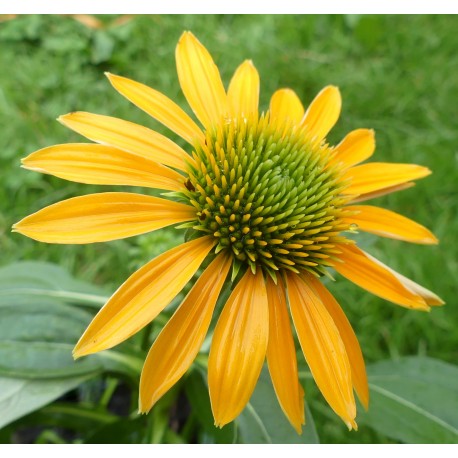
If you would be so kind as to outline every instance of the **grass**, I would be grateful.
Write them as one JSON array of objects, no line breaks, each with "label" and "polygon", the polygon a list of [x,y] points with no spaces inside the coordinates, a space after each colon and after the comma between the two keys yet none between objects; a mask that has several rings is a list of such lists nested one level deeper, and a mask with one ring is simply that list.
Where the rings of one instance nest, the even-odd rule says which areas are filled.
[{"label": "grass", "polygon": [[[458,39],[455,17],[449,16],[140,16],[117,25],[115,16],[100,17],[105,28],[96,31],[66,16],[24,16],[0,23],[0,68],[5,69],[0,76],[0,234],[1,265],[26,259],[48,260],[65,266],[78,276],[114,288],[142,263],[180,241],[180,234],[173,229],[155,234],[122,241],[84,246],[52,246],[38,243],[9,232],[11,225],[23,216],[64,198],[97,191],[102,187],[78,185],[20,169],[20,158],[39,148],[54,144],[82,140],[54,120],[60,115],[77,109],[115,116],[143,124],[164,133],[165,129],[135,108],[113,90],[103,75],[104,70],[130,77],[156,88],[187,107],[177,81],[174,59],[174,47],[183,30],[191,30],[207,47],[213,56],[226,83],[237,65],[247,57],[253,60],[261,75],[261,106],[267,108],[270,94],[279,87],[293,87],[306,105],[325,84],[340,86],[344,104],[341,118],[329,137],[333,144],[350,130],[359,127],[375,128],[377,137],[377,150],[373,160],[383,162],[417,163],[429,167],[434,173],[411,189],[372,202],[408,216],[431,228],[441,241],[439,246],[417,246],[362,234],[359,238],[363,247],[400,272],[438,293],[449,304],[428,314],[408,311],[376,298],[345,281],[339,281],[329,286],[344,308],[358,334],[367,362],[404,355],[424,354],[452,362],[457,361],[458,335],[458,313],[455,303],[458,268],[458,169],[457,164],[456,95],[458,91]],[[355,440],[380,440],[367,432],[350,440],[323,414],[324,441]]]}]

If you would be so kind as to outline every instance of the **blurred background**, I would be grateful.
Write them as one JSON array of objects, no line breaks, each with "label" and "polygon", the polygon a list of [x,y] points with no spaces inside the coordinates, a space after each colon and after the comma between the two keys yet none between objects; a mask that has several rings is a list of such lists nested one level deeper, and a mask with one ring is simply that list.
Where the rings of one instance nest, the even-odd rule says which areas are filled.
[{"label": "blurred background", "polygon": [[[19,159],[38,149],[58,143],[86,141],[55,121],[59,115],[78,110],[114,116],[142,124],[167,135],[172,135],[114,91],[103,73],[107,71],[137,80],[161,91],[190,112],[179,87],[174,60],[175,46],[183,30],[191,30],[211,53],[227,85],[236,67],[246,58],[252,59],[261,76],[260,109],[267,109],[271,93],[282,86],[295,89],[306,106],[327,83],[339,86],[343,99],[343,115],[327,139],[334,145],[350,130],[364,126],[376,130],[377,149],[372,161],[414,163],[429,167],[434,173],[409,190],[371,201],[416,220],[431,229],[440,240],[440,246],[424,246],[359,234],[359,245],[394,269],[439,294],[448,304],[429,313],[412,312],[374,297],[341,278],[329,286],[353,324],[368,365],[382,360],[401,361],[403,356],[429,357],[456,365],[458,353],[458,311],[456,305],[458,266],[458,143],[457,139],[458,49],[457,19],[453,16],[102,16],[24,16],[0,16],[0,306],[12,307],[11,296],[1,303],[1,285],[8,285],[18,272],[33,268],[33,264],[17,265],[18,261],[39,261],[56,264],[74,279],[87,285],[85,292],[109,296],[131,273],[151,258],[182,241],[181,233],[172,228],[126,240],[85,246],[51,246],[11,233],[11,225],[26,215],[62,199],[98,191],[102,187],[79,185],[21,169]],[[89,381],[83,380],[46,401],[58,399],[55,404],[26,410],[0,429],[0,442],[102,442],[111,440],[122,430],[120,442],[204,442],[263,441],[242,431],[252,426],[246,418],[228,432],[212,429],[204,378],[191,374],[155,412],[147,417],[135,417],[136,395],[135,369],[132,382],[107,367]],[[332,413],[305,374],[306,396],[315,426],[320,442],[376,443],[423,441],[413,434],[402,437],[380,426],[380,417],[363,419],[358,433],[346,431],[345,425]],[[13,380],[33,379],[24,374],[1,372],[3,350],[0,344],[0,374]],[[206,397],[197,406],[190,403],[190,393]],[[456,433],[456,417],[446,414],[445,419]],[[445,383],[456,395],[456,383],[448,379]],[[52,276],[46,264],[37,264],[43,267],[43,276]],[[427,385],[442,386],[439,375]],[[0,408],[11,408],[7,401],[0,396]],[[434,405],[447,405],[447,399],[435,399]],[[289,442],[289,435],[272,441]],[[159,330],[170,312],[157,324]],[[0,341],[6,339],[0,324]],[[70,346],[77,336],[67,339]],[[444,436],[449,443],[455,436]]]}]

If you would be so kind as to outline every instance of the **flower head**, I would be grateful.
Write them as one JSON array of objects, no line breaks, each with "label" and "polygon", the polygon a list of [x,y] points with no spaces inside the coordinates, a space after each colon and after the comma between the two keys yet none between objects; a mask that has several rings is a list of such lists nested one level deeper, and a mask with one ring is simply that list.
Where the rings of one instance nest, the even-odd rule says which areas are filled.
[{"label": "flower head", "polygon": [[299,382],[291,318],[301,347],[314,378],[326,401],[350,428],[356,428],[354,390],[367,409],[369,396],[365,367],[358,341],[342,309],[320,280],[330,267],[361,287],[391,302],[421,311],[443,302],[433,293],[387,267],[362,250],[347,235],[359,230],[410,242],[433,244],[438,241],[426,228],[392,211],[356,203],[413,186],[413,181],[431,173],[425,167],[407,164],[369,163],[358,165],[372,155],[375,148],[374,131],[362,128],[351,132],[336,146],[330,146],[325,139],[339,117],[341,106],[340,90],[332,85],[324,88],[305,111],[295,92],[283,88],[273,94],[268,112],[258,112],[260,78],[251,61],[246,61],[237,68],[226,93],[217,68],[208,52],[190,32],[183,33],[176,50],[177,70],[181,87],[202,128],[165,95],[128,78],[107,74],[112,85],[125,97],[188,142],[187,152],[169,139],[145,127],[111,117],[81,112],[61,116],[60,122],[96,143],[57,145],[39,150],[22,161],[26,168],[81,183],[140,186],[168,191],[163,198],[124,192],[99,193],[62,201],[27,217],[14,226],[14,230],[40,241],[54,243],[90,243],[124,238],[176,224],[188,231],[188,241],[153,259],[127,279],[95,317],[74,349],[75,358],[116,346],[152,321],[191,279],[206,259],[210,262],[149,350],[140,381],[140,411],[145,412],[189,369],[207,333],[218,298],[225,284],[232,290],[218,321],[213,335],[208,365],[208,382],[215,425],[222,426],[233,420],[243,409],[252,393],[266,357],[279,404],[298,433],[304,420],[303,390]]}]

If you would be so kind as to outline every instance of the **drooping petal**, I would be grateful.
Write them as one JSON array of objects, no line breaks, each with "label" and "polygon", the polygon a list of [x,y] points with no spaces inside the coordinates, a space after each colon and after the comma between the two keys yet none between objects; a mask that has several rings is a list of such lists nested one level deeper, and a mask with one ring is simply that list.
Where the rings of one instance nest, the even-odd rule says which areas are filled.
[{"label": "drooping petal", "polygon": [[218,69],[209,53],[206,49],[191,32],[184,32],[180,38],[176,50],[176,56],[177,72],[182,90],[189,104],[198,118],[206,129],[211,129],[214,125],[219,124],[228,111],[227,96]]},{"label": "drooping petal", "polygon": [[196,216],[193,207],[159,198],[140,194],[115,192],[92,194],[68,199],[49,206],[23,219],[13,226],[13,230],[41,242],[64,244],[83,244],[115,240],[133,236],[156,230],[172,224],[193,220]]},{"label": "drooping petal", "polygon": [[348,194],[360,195],[370,193],[406,183],[407,182],[425,177],[431,173],[429,169],[425,167],[413,164],[381,163],[369,163],[350,168],[343,176],[343,180],[351,180],[351,183],[345,191]]},{"label": "drooping petal", "polygon": [[259,75],[251,60],[246,60],[238,67],[231,80],[228,90],[228,100],[230,111],[233,117],[241,116],[246,118],[258,115],[259,95],[260,80]]},{"label": "drooping petal", "polygon": [[342,102],[339,89],[335,86],[327,86],[319,92],[308,108],[302,120],[301,124],[305,126],[311,138],[318,142],[325,138],[328,133],[333,127],[337,121],[341,111]]},{"label": "drooping petal", "polygon": [[361,349],[357,338],[353,330],[351,325],[342,309],[334,297],[320,281],[312,275],[305,273],[304,277],[307,283],[315,290],[334,322],[339,332],[341,338],[345,346],[351,369],[353,386],[361,402],[367,411],[369,400],[369,390],[365,365]]},{"label": "drooping petal", "polygon": [[215,243],[210,237],[202,237],[178,246],[160,255],[145,265],[126,280],[93,319],[74,349],[73,354],[76,358],[110,348],[120,343],[137,332],[156,317],[173,299],[193,276]]},{"label": "drooping petal", "polygon": [[347,206],[346,210],[357,212],[353,215],[342,219],[349,224],[357,224],[358,228],[364,231],[376,234],[380,236],[421,244],[437,244],[438,240],[430,231],[423,226],[403,216],[391,211],[382,208],[370,206]]},{"label": "drooping petal", "polygon": [[304,115],[304,108],[299,98],[295,92],[287,87],[276,91],[272,96],[270,102],[270,111],[272,119],[286,120],[290,120],[295,123],[299,123]]},{"label": "drooping petal", "polygon": [[347,134],[344,138],[335,148],[335,157],[334,155],[330,163],[342,163],[346,167],[350,167],[362,162],[372,156],[375,150],[375,134],[373,130],[369,129],[358,129]]},{"label": "drooping petal", "polygon": [[338,272],[349,280],[366,290],[382,298],[402,306],[419,310],[426,311],[430,309],[421,296],[406,288],[401,281],[380,263],[375,262],[363,251],[354,245],[340,244],[338,247],[341,252],[339,259],[344,262],[335,262],[333,267]]},{"label": "drooping petal", "polygon": [[267,280],[267,291],[269,310],[269,337],[267,351],[267,361],[272,381],[278,400],[283,411],[297,432],[301,434],[303,424],[305,424],[303,390],[299,383],[298,374],[296,352],[290,322],[286,299],[286,291],[280,277],[277,286],[269,276]]},{"label": "drooping petal", "polygon": [[246,405],[254,389],[263,365],[267,350],[269,326],[268,319],[268,305],[266,289],[261,269],[257,269],[255,276],[249,269],[245,274],[235,288],[221,314],[214,332],[208,363],[208,379],[211,404],[216,426],[221,427],[235,419]]},{"label": "drooping petal", "polygon": [[415,294],[419,295],[429,306],[439,306],[444,304],[444,302],[441,298],[431,291],[416,283],[395,271],[387,266],[377,259],[365,252],[364,253],[367,257],[385,269],[391,272],[404,286]]},{"label": "drooping petal", "polygon": [[167,127],[192,145],[197,141],[204,143],[204,136],[201,130],[193,120],[175,103],[163,94],[145,85],[124,77],[106,73],[110,82],[116,90],[139,108]]},{"label": "drooping petal", "polygon": [[355,196],[351,199],[351,203],[355,203],[362,202],[379,197],[390,194],[396,192],[411,188],[416,184],[412,182],[408,182],[398,185],[392,186],[375,191]]},{"label": "drooping petal", "polygon": [[156,162],[182,170],[186,170],[186,162],[193,162],[193,159],[181,148],[174,142],[160,134],[140,125],[112,117],[83,112],[73,112],[66,115],[60,116],[58,120],[67,127],[75,131],[89,139],[98,143],[114,147],[149,159]]},{"label": "drooping petal", "polygon": [[197,355],[207,332],[210,324],[215,305],[231,264],[231,257],[224,253],[220,253],[199,278],[185,299],[160,333],[149,352],[142,371],[140,382],[140,412],[148,412],[153,406],[182,376],[188,369]]},{"label": "drooping petal", "polygon": [[289,302],[292,316],[302,350],[309,366],[315,382],[332,409],[339,415],[349,428],[358,429],[355,421],[356,413],[356,407],[353,393],[351,369],[345,347],[337,327],[322,301],[298,274],[286,274]]},{"label": "drooping petal", "polygon": [[183,188],[184,177],[176,171],[161,165],[145,157],[138,156],[116,148],[95,144],[61,144],[38,150],[21,161],[24,168],[56,176],[67,180],[81,183],[103,185],[119,185],[140,186],[177,191]]}]

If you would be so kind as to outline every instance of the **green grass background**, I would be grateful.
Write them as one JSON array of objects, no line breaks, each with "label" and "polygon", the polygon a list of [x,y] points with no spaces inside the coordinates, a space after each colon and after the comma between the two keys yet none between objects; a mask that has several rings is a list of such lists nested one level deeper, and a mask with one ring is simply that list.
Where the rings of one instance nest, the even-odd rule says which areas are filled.
[{"label": "green grass background", "polygon": [[[408,355],[430,355],[456,364],[458,344],[458,312],[456,306],[458,267],[458,140],[457,136],[458,50],[457,18],[450,16],[179,16],[137,16],[117,25],[115,16],[97,17],[105,26],[100,30],[91,29],[69,17],[55,16],[22,16],[0,23],[0,266],[19,260],[47,260],[65,266],[76,276],[113,289],[147,260],[181,241],[181,234],[173,229],[121,241],[83,246],[54,246],[39,243],[10,232],[11,225],[26,215],[61,199],[107,189],[101,187],[80,185],[20,169],[20,158],[40,148],[58,143],[86,141],[54,121],[60,114],[80,110],[115,116],[136,122],[170,135],[165,129],[116,93],[102,73],[106,71],[130,77],[162,91],[188,110],[177,80],[174,57],[175,44],[183,30],[191,30],[210,51],[226,84],[237,65],[247,58],[252,59],[261,76],[261,108],[266,110],[271,93],[281,86],[295,89],[306,106],[321,88],[328,84],[338,85],[344,98],[341,118],[327,139],[335,144],[350,130],[364,126],[376,129],[377,149],[372,160],[382,162],[416,163],[429,167],[434,174],[418,182],[414,188],[370,202],[401,213],[431,228],[441,241],[439,246],[418,246],[363,234],[358,237],[361,246],[400,272],[439,294],[448,304],[429,313],[409,311],[372,296],[341,278],[330,286],[352,322],[368,362]],[[321,441],[384,441],[368,432],[348,438],[338,422],[323,420],[318,418]]]}]

